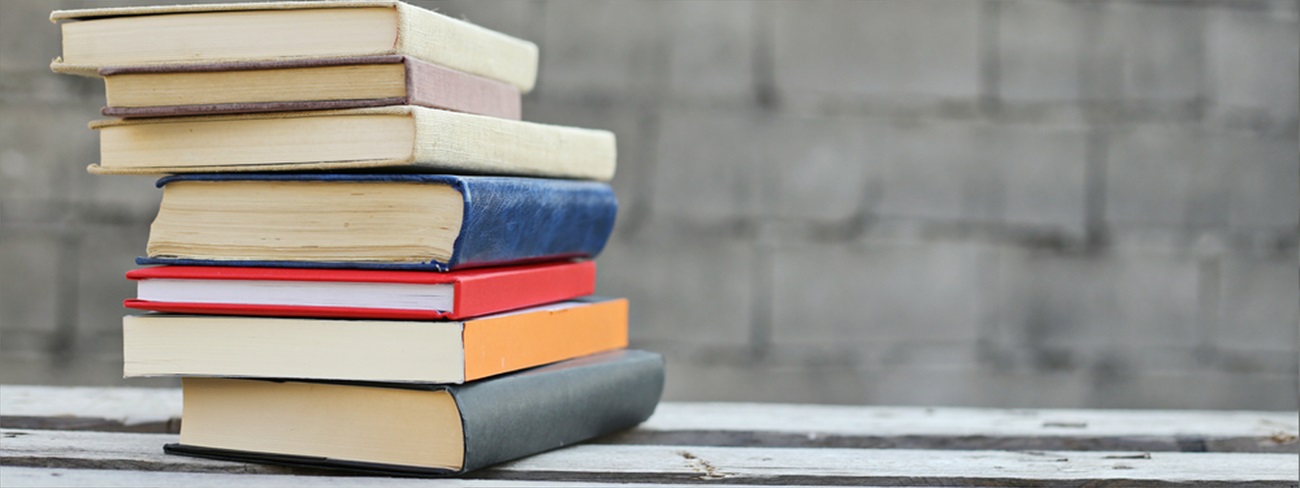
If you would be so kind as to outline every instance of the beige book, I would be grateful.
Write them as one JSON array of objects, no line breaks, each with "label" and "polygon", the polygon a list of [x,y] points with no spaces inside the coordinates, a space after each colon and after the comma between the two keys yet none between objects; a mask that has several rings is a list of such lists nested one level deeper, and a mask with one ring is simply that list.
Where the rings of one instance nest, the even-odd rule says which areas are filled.
[{"label": "beige book", "polygon": [[242,3],[62,10],[51,13],[50,21],[61,22],[63,53],[50,64],[53,71],[94,76],[101,67],[259,61],[401,54],[513,85],[527,93],[535,84],[539,52],[535,44],[408,4],[392,1],[306,1],[300,2]]},{"label": "beige book", "polygon": [[517,120],[521,119],[521,94],[515,86],[398,55],[345,58],[324,58],[259,62],[119,67],[100,69],[105,85],[107,106],[101,111],[104,115],[123,118],[301,111],[403,105],[416,105]]},{"label": "beige book", "polygon": [[127,316],[123,319],[124,377],[173,376],[223,376],[391,382],[459,384],[627,346],[627,301],[623,299],[585,299],[546,305],[459,321],[365,320],[158,314]]},{"label": "beige book", "polygon": [[88,168],[95,174],[136,174],[401,168],[410,171],[446,173],[555,177],[609,181],[614,175],[616,163],[615,135],[606,131],[541,124],[411,106],[397,106],[346,110],[97,121],[90,126],[100,132],[101,162]]}]

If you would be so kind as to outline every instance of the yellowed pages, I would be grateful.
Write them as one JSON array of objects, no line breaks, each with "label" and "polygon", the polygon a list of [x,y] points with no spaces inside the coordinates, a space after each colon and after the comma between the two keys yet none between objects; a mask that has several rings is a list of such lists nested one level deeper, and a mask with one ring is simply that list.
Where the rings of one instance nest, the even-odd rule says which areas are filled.
[{"label": "yellowed pages", "polygon": [[[464,195],[447,185],[401,182],[380,182],[339,184],[305,181],[179,181],[167,185],[145,249],[149,257],[165,257],[245,261],[249,260],[420,263],[450,260],[462,223]],[[340,229],[350,230],[341,236]],[[335,202],[324,206],[318,202]]]},{"label": "yellowed pages", "polygon": [[180,440],[183,445],[305,456],[316,456],[333,459],[452,469],[460,469],[464,459],[464,439],[459,412],[454,399],[448,392],[322,384],[210,378],[184,378],[183,383],[183,425]]},{"label": "yellowed pages", "polygon": [[288,102],[306,100],[343,100],[406,97],[406,76],[405,65],[400,64],[370,64],[279,69],[224,71],[200,71],[165,73],[130,73],[105,76],[107,106],[112,107],[147,107],[236,103]]},{"label": "yellowed pages", "polygon": [[296,378],[327,378],[341,380],[395,381],[434,383],[460,383],[465,378],[461,322],[378,321],[283,318],[252,318],[232,316],[198,316],[157,314],[123,317],[124,377],[171,376],[230,376]]}]

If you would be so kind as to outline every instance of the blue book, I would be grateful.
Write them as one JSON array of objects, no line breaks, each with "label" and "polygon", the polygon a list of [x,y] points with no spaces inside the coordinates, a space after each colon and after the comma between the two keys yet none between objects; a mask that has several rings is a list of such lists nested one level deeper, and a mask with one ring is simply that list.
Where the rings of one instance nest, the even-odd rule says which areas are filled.
[{"label": "blue book", "polygon": [[156,183],[164,192],[158,215],[152,226],[146,256],[136,260],[140,264],[168,264],[290,267],[446,270],[573,258],[593,258],[602,250],[613,229],[617,205],[612,189],[602,182],[538,178],[398,174],[249,174],[199,174],[164,177]]}]

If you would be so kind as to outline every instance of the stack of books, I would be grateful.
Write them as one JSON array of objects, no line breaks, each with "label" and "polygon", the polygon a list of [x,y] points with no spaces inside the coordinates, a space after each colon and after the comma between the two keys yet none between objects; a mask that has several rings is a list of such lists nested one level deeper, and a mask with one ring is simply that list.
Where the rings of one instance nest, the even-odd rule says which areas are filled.
[{"label": "stack of books", "polygon": [[55,11],[50,18],[61,23],[64,54],[51,65],[57,71],[104,77],[109,119],[90,124],[100,135],[101,159],[89,169],[96,174],[161,174],[162,199],[140,267],[126,276],[138,282],[138,296],[124,305],[144,312],[123,319],[125,376],[182,376],[185,409],[179,443],[164,446],[172,454],[418,475],[457,474],[632,427],[652,414],[664,385],[662,357],[627,348],[627,300],[595,297],[595,258],[612,232],[617,204],[609,184],[617,158],[613,133],[520,121],[520,97],[536,82],[536,45],[400,2],[349,1],[169,6]]}]

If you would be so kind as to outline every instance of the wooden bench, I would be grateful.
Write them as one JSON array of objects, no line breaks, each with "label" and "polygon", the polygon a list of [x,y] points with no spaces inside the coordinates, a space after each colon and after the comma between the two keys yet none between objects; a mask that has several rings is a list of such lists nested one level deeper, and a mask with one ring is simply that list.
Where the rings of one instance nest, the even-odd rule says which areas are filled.
[{"label": "wooden bench", "polygon": [[1297,412],[1233,412],[1129,410],[1024,410],[701,403],[663,403],[650,420],[635,430],[482,470],[463,480],[430,480],[340,475],[336,473],[163,455],[161,445],[177,440],[181,403],[179,390],[167,389],[0,386],[0,486],[121,486],[144,485],[261,486],[597,486],[627,483],[763,485],[992,486],[1297,486],[1300,473]]}]

